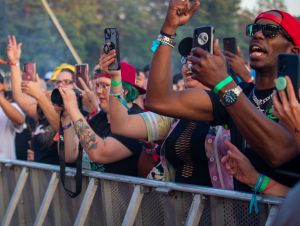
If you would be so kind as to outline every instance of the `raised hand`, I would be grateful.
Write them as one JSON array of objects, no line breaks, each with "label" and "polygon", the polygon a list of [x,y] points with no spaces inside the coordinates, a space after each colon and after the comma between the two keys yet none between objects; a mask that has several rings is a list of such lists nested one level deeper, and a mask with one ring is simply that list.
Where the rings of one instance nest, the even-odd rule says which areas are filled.
[{"label": "raised hand", "polygon": [[90,113],[93,112],[97,111],[99,107],[99,104],[97,96],[95,94],[91,89],[84,81],[81,77],[78,78],[80,83],[83,88],[83,93],[82,91],[83,99],[83,103],[84,105]]},{"label": "raised hand", "polygon": [[230,142],[226,140],[224,143],[228,148],[229,149],[227,155],[221,160],[229,174],[239,181],[251,187],[255,186],[257,179],[259,174],[258,173],[249,160]]},{"label": "raised hand", "polygon": [[176,28],[185,24],[191,19],[194,14],[198,9],[200,5],[200,1],[198,0],[191,1],[187,0],[170,0],[167,14],[162,30],[165,32],[170,34],[175,33]]},{"label": "raised hand", "polygon": [[[274,107],[273,108],[273,114],[279,118],[280,122],[282,122],[289,131],[294,135],[300,135],[300,105],[296,97],[296,95],[291,81],[289,77],[287,75],[285,78],[287,83],[286,90],[281,90],[276,93],[274,93],[273,98]],[[298,90],[298,95],[300,98],[300,93]],[[279,99],[280,96],[280,101]]]},{"label": "raised hand", "polygon": [[15,36],[8,36],[7,39],[8,43],[7,48],[7,56],[10,62],[15,63],[19,62],[21,55],[21,51],[22,43],[17,43]]},{"label": "raised hand", "polygon": [[216,84],[222,80],[227,77],[227,70],[226,61],[224,56],[218,44],[218,40],[214,40],[214,53],[212,54],[200,48],[196,48],[192,49],[192,54],[188,58],[192,65],[191,68],[192,74],[193,72],[192,78],[197,80],[206,86],[210,88],[214,88]]},{"label": "raised hand", "polygon": [[250,73],[245,64],[245,61],[242,53],[239,47],[237,49],[237,54],[232,53],[228,51],[224,51],[224,54],[226,57],[228,64],[235,73],[240,76],[242,80],[247,82],[248,81],[251,79]]}]

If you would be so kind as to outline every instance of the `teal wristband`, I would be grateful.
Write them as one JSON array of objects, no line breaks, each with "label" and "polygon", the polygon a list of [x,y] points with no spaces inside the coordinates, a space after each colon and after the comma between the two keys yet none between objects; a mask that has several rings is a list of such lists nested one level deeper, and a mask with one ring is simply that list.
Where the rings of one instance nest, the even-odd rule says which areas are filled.
[{"label": "teal wristband", "polygon": [[111,85],[114,87],[116,87],[122,84],[122,80],[118,81],[118,82],[112,79],[111,80]]},{"label": "teal wristband", "polygon": [[213,92],[217,94],[218,94],[220,90],[234,80],[231,78],[233,77],[229,76],[227,77],[221,81],[214,87]]}]

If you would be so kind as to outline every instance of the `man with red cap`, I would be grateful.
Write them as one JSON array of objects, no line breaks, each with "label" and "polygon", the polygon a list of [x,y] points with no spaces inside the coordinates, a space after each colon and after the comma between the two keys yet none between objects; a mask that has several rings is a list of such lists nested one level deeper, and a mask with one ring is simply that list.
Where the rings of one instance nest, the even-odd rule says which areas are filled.
[{"label": "man with red cap", "polygon": [[[227,125],[231,132],[231,142],[237,146],[250,160],[258,172],[262,173],[287,186],[293,186],[298,180],[281,172],[286,169],[300,174],[299,164],[300,158],[293,159],[298,155],[297,148],[292,136],[286,129],[278,123],[276,118],[272,113],[272,97],[275,85],[274,80],[277,76],[277,58],[280,53],[300,54],[300,22],[289,14],[278,10],[271,10],[258,15],[253,24],[247,25],[246,34],[251,37],[249,48],[250,62],[251,67],[256,70],[256,85],[242,83],[237,85],[227,73],[225,58],[218,45],[218,41],[214,42],[213,55],[200,48],[193,48],[188,59],[191,63],[189,67],[192,73],[192,77],[210,88],[211,92],[195,90],[186,90],[182,92],[175,92],[170,89],[171,83],[171,62],[172,50],[175,44],[175,34],[178,27],[187,23],[200,6],[200,1],[190,2],[186,0],[171,0],[166,18],[163,24],[158,40],[159,44],[154,54],[147,89],[146,106],[149,110],[177,118],[207,121],[215,125]],[[235,189],[249,191],[249,187],[235,180]],[[258,178],[254,178],[253,188]]]}]

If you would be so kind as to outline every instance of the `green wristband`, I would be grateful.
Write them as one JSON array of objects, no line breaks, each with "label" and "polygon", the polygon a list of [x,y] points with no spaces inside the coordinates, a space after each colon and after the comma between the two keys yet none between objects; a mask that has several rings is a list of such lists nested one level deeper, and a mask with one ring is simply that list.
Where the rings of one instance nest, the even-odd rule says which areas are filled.
[{"label": "green wristband", "polygon": [[217,94],[218,94],[220,90],[234,80],[231,78],[233,77],[229,76],[227,77],[221,81],[214,87],[213,92]]},{"label": "green wristband", "polygon": [[118,82],[112,79],[111,80],[111,85],[114,87],[116,87],[122,84],[122,80],[118,81]]},{"label": "green wristband", "polygon": [[259,189],[259,192],[263,192],[267,187],[270,181],[270,178],[266,176],[264,176],[263,181]]}]

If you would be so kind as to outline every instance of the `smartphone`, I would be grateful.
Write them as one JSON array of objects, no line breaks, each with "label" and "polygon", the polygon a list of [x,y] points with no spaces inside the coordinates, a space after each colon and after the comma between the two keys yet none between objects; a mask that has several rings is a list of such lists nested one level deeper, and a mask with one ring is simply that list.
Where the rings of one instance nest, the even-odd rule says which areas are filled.
[{"label": "smartphone", "polygon": [[213,54],[213,50],[214,32],[214,27],[210,25],[206,26],[202,26],[194,29],[193,40],[192,48],[193,47],[199,47],[207,51],[212,54]]},{"label": "smartphone", "polygon": [[119,34],[117,29],[115,28],[105,28],[104,31],[104,35],[105,41],[104,50],[107,54],[110,50],[115,49],[116,51],[116,59],[113,63],[109,65],[108,69],[111,70],[119,70],[120,68],[120,55],[119,38]]},{"label": "smartphone", "polygon": [[278,57],[278,76],[286,76],[286,75],[290,77],[297,97],[298,97],[298,91],[300,87],[300,55],[296,54],[280,54]]},{"label": "smartphone", "polygon": [[36,79],[36,63],[32,62],[28,62],[23,65],[22,80],[29,81],[35,81]]},{"label": "smartphone", "polygon": [[226,51],[230,52],[234,54],[237,54],[237,49],[236,38],[234,37],[226,37],[228,38],[224,38],[223,41],[223,47],[224,51]]},{"label": "smartphone", "polygon": [[10,90],[5,90],[4,93],[4,97],[5,95],[6,99],[12,100],[12,91]]},{"label": "smartphone", "polygon": [[79,89],[83,90],[83,88],[78,78],[79,78],[79,77],[83,79],[83,80],[88,87],[89,83],[89,65],[85,63],[83,64],[76,64],[75,67],[75,71],[76,75],[75,77],[76,85]]},{"label": "smartphone", "polygon": [[[223,50],[226,51],[230,52],[234,54],[237,54],[237,49],[236,38],[234,37],[228,37],[223,39]],[[232,69],[227,62],[227,72],[232,76],[235,81],[235,82],[239,83],[241,81],[238,77],[238,76]]]}]

